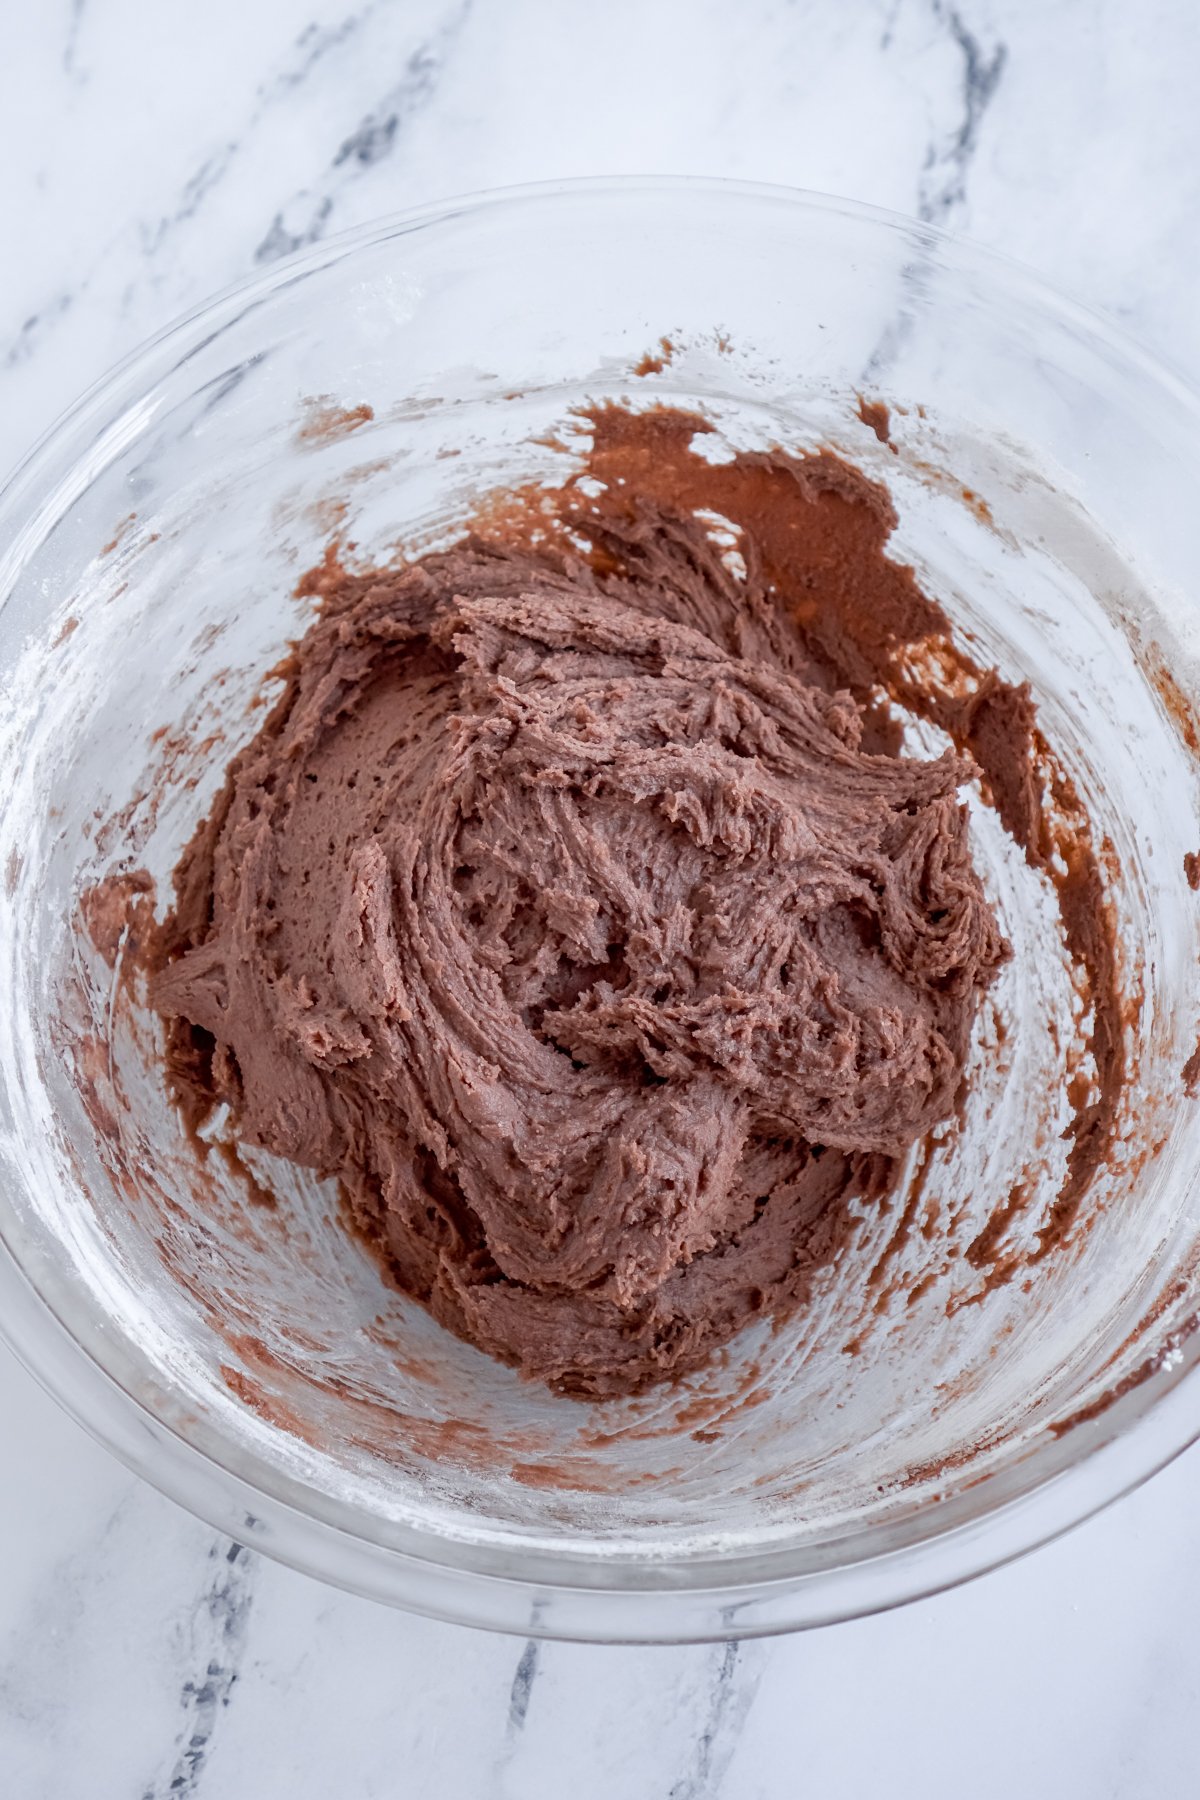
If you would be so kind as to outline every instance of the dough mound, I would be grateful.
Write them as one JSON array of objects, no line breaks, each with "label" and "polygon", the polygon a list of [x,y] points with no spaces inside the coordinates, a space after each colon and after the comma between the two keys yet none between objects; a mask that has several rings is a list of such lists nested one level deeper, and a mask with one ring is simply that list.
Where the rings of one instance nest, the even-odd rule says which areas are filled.
[{"label": "dough mound", "polygon": [[457,1333],[568,1394],[623,1394],[696,1364],[755,1315],[793,1308],[853,1233],[855,1207],[888,1189],[896,1159],[955,1108],[978,1000],[1006,949],[972,863],[959,787],[972,768],[950,752],[932,761],[874,749],[870,711],[832,682],[744,547],[740,563],[722,552],[701,520],[629,500],[604,525],[602,554],[483,536],[400,569],[349,575],[332,557],[311,580],[322,610],[291,658],[284,697],[230,770],[221,799],[184,858],[155,1005],[169,1017],[175,1089],[193,1103],[227,1102],[239,1138],[340,1179],[360,1226],[381,1246],[393,1276]]}]

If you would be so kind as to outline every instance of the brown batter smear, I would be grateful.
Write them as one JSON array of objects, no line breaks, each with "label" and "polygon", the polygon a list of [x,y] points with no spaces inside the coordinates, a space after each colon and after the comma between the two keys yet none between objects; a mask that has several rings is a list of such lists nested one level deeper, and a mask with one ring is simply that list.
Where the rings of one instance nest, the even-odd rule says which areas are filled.
[{"label": "brown batter smear", "polygon": [[1022,1180],[1013,1185],[1005,1202],[993,1211],[981,1230],[966,1248],[965,1253],[967,1260],[974,1268],[995,1270],[1003,1268],[1006,1274],[1014,1271],[1022,1258],[1003,1255],[1001,1247],[1008,1231],[1025,1212],[1031,1200],[1029,1182]]},{"label": "brown batter smear", "polygon": [[154,884],[148,873],[141,869],[128,872],[117,872],[86,890],[80,898],[80,919],[88,938],[109,969],[115,969],[119,958],[136,967],[155,937],[154,899]]},{"label": "brown batter smear", "polygon": [[374,420],[374,409],[365,403],[349,408],[339,405],[331,395],[312,396],[304,402],[304,421],[296,435],[297,444],[308,446],[327,444],[348,436]]},{"label": "brown batter smear", "polygon": [[[567,1393],[620,1394],[697,1365],[752,1318],[789,1312],[856,1234],[856,1210],[887,1195],[905,1152],[956,1109],[978,1001],[1006,950],[972,865],[959,786],[978,768],[1005,827],[1058,890],[1065,939],[1093,1001],[1094,1098],[1076,1108],[1067,1176],[1041,1237],[1040,1255],[1066,1236],[1109,1142],[1124,1068],[1112,929],[1085,818],[1037,730],[1031,698],[951,648],[947,616],[884,551],[896,518],[885,490],[830,453],[745,452],[721,462],[699,455],[710,423],[682,410],[599,407],[586,414],[593,446],[566,486],[490,502],[474,538],[406,567],[349,573],[333,554],[301,584],[321,613],[283,670],[288,685],[181,862],[152,997],[169,1022],[171,1084],[191,1116],[225,1101],[239,1138],[340,1178],[355,1216],[400,1282],[453,1330]],[[924,761],[900,754],[901,728],[880,691],[947,730],[962,752]],[[735,532],[736,556],[711,536],[713,516]],[[911,673],[932,659],[954,679]]]},{"label": "brown batter smear", "polygon": [[106,557],[114,552],[137,523],[137,512],[131,512],[120,521],[111,539],[102,546],[99,553],[101,557]]},{"label": "brown batter smear", "polygon": [[645,352],[635,365],[633,371],[636,376],[643,377],[662,372],[672,360],[676,351],[676,345],[669,337],[664,336],[659,339],[658,350]]},{"label": "brown batter smear", "polygon": [[874,434],[880,443],[890,446],[890,412],[886,404],[879,401],[871,401],[859,394],[858,417]]},{"label": "brown batter smear", "polygon": [[[1200,1314],[1192,1312],[1131,1372],[1087,1404],[1061,1419],[1050,1424],[1049,1430],[1056,1437],[1062,1437],[1080,1425],[1100,1418],[1117,1402],[1149,1380],[1157,1377],[1181,1360],[1182,1352],[1200,1326]],[[1166,1303],[1176,1301],[1186,1289],[1183,1284],[1174,1285],[1154,1312],[1166,1311]]]}]

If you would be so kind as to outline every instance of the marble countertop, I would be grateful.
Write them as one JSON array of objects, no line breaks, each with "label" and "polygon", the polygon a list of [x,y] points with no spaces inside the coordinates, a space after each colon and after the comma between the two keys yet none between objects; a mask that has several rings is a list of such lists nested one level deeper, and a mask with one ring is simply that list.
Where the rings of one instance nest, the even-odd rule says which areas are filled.
[{"label": "marble countertop", "polygon": [[[7,248],[0,277],[0,464],[8,465],[104,367],[212,290],[323,235],[414,203],[469,189],[554,176],[641,171],[733,175],[826,189],[921,215],[1026,259],[1200,381],[1200,109],[1200,10],[1178,0],[727,0],[210,0],[202,7],[126,0],[40,0],[11,14],[0,68],[0,197]],[[16,1800],[383,1800],[406,1794],[592,1800],[856,1800],[860,1796],[1181,1800],[1198,1792],[1200,1448],[1069,1538],[958,1592],[875,1619],[768,1643],[674,1649],[602,1649],[501,1639],[403,1616],[336,1593],[228,1543],[130,1475],[64,1417],[5,1352],[0,1355],[0,1791]]]}]

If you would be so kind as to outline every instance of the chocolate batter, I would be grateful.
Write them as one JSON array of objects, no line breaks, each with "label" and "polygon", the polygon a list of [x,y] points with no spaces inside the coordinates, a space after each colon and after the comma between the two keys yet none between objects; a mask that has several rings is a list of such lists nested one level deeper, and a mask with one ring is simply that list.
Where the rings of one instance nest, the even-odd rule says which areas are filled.
[{"label": "chocolate batter", "polygon": [[[886,1193],[903,1153],[955,1108],[979,997],[1007,950],[972,864],[960,786],[976,768],[952,751],[930,761],[903,755],[878,685],[906,645],[945,633],[945,618],[883,549],[895,519],[885,491],[830,454],[704,460],[692,447],[705,422],[665,408],[634,415],[611,407],[590,415],[595,444],[582,472],[560,492],[515,496],[460,546],[400,568],[348,573],[333,555],[302,584],[321,612],[286,666],[286,690],[182,860],[152,998],[168,1019],[173,1086],[194,1113],[226,1101],[238,1138],[339,1178],[354,1214],[400,1282],[455,1331],[567,1393],[616,1395],[695,1365],[755,1315],[791,1309],[853,1234],[856,1206]],[[1028,701],[992,679],[973,711],[940,720],[989,772],[1002,815],[1033,800],[1007,792],[998,732]],[[734,553],[712,536],[714,512],[737,533]]]}]

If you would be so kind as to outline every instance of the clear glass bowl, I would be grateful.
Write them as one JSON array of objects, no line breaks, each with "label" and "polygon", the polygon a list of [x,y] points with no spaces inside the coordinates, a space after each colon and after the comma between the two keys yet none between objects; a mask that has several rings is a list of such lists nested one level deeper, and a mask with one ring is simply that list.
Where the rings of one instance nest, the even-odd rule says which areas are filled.
[{"label": "clear glass bowl", "polygon": [[[1199,846],[1200,563],[1190,513],[1200,478],[1200,413],[1190,392],[1111,328],[1011,265],[913,222],[798,192],[703,182],[620,182],[527,190],[443,204],[324,244],[216,300],[141,351],[75,408],[34,452],[0,499],[0,784],[2,788],[0,1330],[74,1416],[147,1478],[222,1529],[300,1568],[379,1599],[482,1626],[602,1640],[679,1640],[775,1631],[875,1610],[962,1579],[1048,1538],[1143,1478],[1200,1432],[1195,1315],[1197,1112],[1181,1076],[1200,1029],[1200,901],[1184,880],[1183,856]],[[600,1407],[555,1398],[451,1338],[387,1288],[315,1180],[257,1162],[278,1203],[256,1203],[236,1165],[197,1159],[163,1093],[156,1026],[80,930],[80,896],[102,876],[139,867],[166,881],[235,748],[255,731],[270,669],[311,615],[291,590],[335,529],[375,558],[451,536],[480,492],[517,479],[562,479],[565,453],[551,442],[582,399],[666,399],[707,410],[734,443],[831,444],[891,484],[901,517],[894,553],[915,563],[981,661],[1035,684],[1044,725],[1111,846],[1110,889],[1128,993],[1140,992],[1121,1149],[1069,1247],[986,1297],[962,1246],[1037,1153],[1052,1185],[1067,1072],[1086,1020],[1039,891],[984,807],[974,808],[977,853],[1018,954],[980,1020],[966,1124],[938,1148],[923,1187],[862,1218],[862,1238],[800,1317],[746,1333],[682,1387]],[[858,416],[859,394],[892,406],[893,447]],[[633,372],[662,334],[674,347],[660,368]],[[883,1259],[889,1282],[868,1292],[863,1273]]]}]

